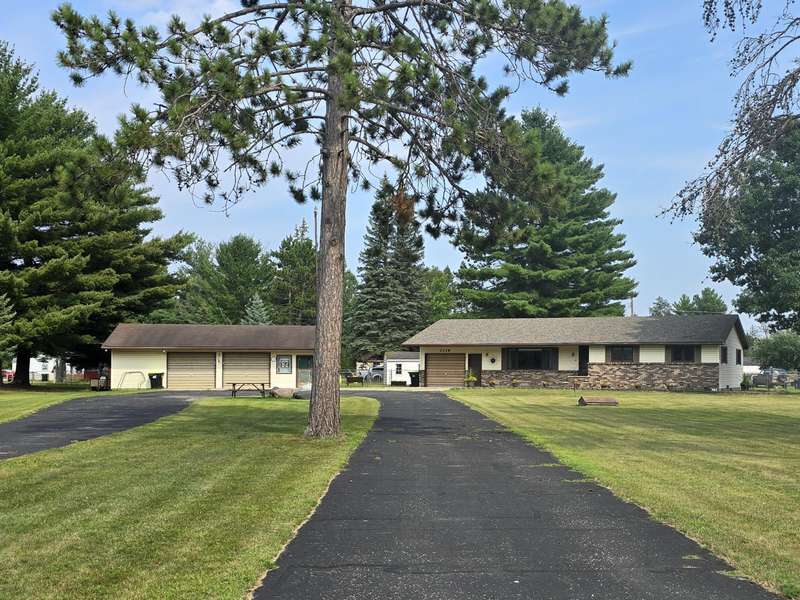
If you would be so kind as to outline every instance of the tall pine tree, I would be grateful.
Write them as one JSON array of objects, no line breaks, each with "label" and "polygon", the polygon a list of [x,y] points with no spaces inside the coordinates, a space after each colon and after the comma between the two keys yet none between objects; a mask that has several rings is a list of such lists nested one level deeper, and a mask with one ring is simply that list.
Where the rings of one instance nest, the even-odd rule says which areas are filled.
[{"label": "tall pine tree", "polygon": [[241,321],[241,324],[250,325],[266,325],[272,322],[267,305],[265,304],[260,295],[254,294],[246,306],[244,316]]},{"label": "tall pine tree", "polygon": [[9,340],[16,348],[17,366],[14,384],[28,386],[30,358],[40,353],[68,358],[73,362],[96,365],[100,354],[98,344],[118,322],[133,319],[171,300],[179,282],[167,271],[167,265],[180,256],[190,238],[182,233],[166,239],[151,236],[150,224],[162,218],[155,198],[140,186],[137,168],[110,157],[109,143],[96,137],[94,125],[85,113],[67,108],[65,101],[51,92],[41,92],[31,66],[17,59],[7,45],[0,44],[0,293],[7,293],[17,314],[10,327]]},{"label": "tall pine tree", "polygon": [[394,191],[388,182],[384,180],[371,209],[364,241],[364,246],[359,256],[359,269],[360,283],[357,290],[355,304],[346,328],[352,336],[351,347],[356,359],[369,355],[381,354],[387,349],[384,335],[386,328],[387,310],[393,310],[388,292],[389,264],[391,253],[390,247],[394,231],[394,210],[391,203],[391,197]]},{"label": "tall pine tree", "polygon": [[352,331],[353,340],[352,345],[357,357],[368,355],[382,355],[385,351],[397,350],[404,341],[424,326],[428,311],[422,279],[424,268],[422,264],[424,248],[418,222],[415,217],[412,199],[406,197],[402,191],[396,192],[388,182],[384,180],[372,208],[363,250],[360,256],[360,268],[361,282],[357,291],[355,305],[347,329]]},{"label": "tall pine tree", "polygon": [[538,109],[523,113],[516,143],[521,146],[517,156],[525,158],[510,167],[512,176],[490,177],[485,191],[468,201],[457,244],[466,257],[458,273],[463,296],[471,313],[486,317],[541,317],[615,315],[624,315],[624,300],[634,294],[635,282],[623,273],[635,264],[632,253],[624,249],[624,236],[613,231],[621,221],[609,217],[608,208],[614,203],[614,194],[596,184],[603,177],[602,169],[585,156],[582,148],[567,138],[551,116]]}]

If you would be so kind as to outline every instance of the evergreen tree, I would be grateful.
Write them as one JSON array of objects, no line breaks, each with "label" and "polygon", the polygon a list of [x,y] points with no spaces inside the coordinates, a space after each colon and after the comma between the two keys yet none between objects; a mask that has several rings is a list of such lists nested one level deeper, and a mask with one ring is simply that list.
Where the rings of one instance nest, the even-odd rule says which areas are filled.
[{"label": "evergreen tree", "polygon": [[401,194],[395,195],[395,226],[390,239],[390,254],[387,266],[386,297],[389,303],[386,307],[386,328],[382,336],[384,344],[383,351],[399,350],[404,341],[422,329],[429,311],[425,301],[424,289],[422,283],[424,246],[418,222],[414,214],[413,205]]},{"label": "evergreen tree", "polygon": [[364,246],[359,256],[359,267],[360,283],[356,295],[355,307],[349,321],[349,328],[352,333],[352,349],[356,358],[369,355],[382,354],[387,348],[388,339],[384,337],[387,330],[387,322],[393,309],[392,296],[389,292],[389,265],[391,254],[391,245],[395,228],[395,217],[391,199],[394,192],[388,181],[384,181],[378,193],[371,209],[364,242]]},{"label": "evergreen tree", "polygon": [[492,173],[487,188],[475,198],[468,201],[457,244],[466,257],[458,273],[461,291],[471,313],[486,317],[536,317],[624,315],[624,301],[635,294],[635,282],[623,273],[635,264],[632,253],[624,249],[625,237],[613,231],[622,221],[609,217],[608,210],[615,200],[614,194],[596,185],[603,175],[602,168],[584,156],[583,148],[569,140],[549,115],[538,109],[523,113],[517,141],[523,148],[515,154],[526,158],[510,166],[512,177],[504,181]]},{"label": "evergreen tree", "polygon": [[362,3],[353,1],[276,3],[243,0],[241,9],[207,18],[197,27],[189,27],[177,15],[168,22],[166,36],[153,26],[139,27],[111,12],[106,19],[83,17],[66,3],[53,14],[54,21],[67,37],[67,48],[59,57],[77,85],[106,71],[128,75],[159,90],[161,98],[151,109],[135,106],[132,118],[124,121],[118,138],[149,165],[171,166],[180,185],[206,184],[210,202],[227,173],[234,184],[224,199],[238,199],[250,185],[259,185],[283,172],[284,154],[307,138],[320,146],[319,162],[303,172],[285,172],[294,198],[321,197],[321,227],[318,260],[318,313],[324,324],[317,329],[308,435],[327,436],[339,434],[339,389],[346,198],[350,182],[364,182],[372,164],[392,165],[407,188],[417,186],[434,229],[440,230],[464,191],[462,183],[468,174],[483,167],[487,155],[505,147],[497,125],[501,104],[514,85],[491,90],[477,72],[481,59],[492,56],[520,79],[531,79],[563,95],[567,90],[567,76],[574,71],[598,70],[611,77],[627,74],[630,64],[615,66],[604,20],[585,19],[578,8],[557,0],[466,0]]},{"label": "evergreen tree", "polygon": [[137,169],[113,156],[108,141],[95,137],[94,125],[85,113],[67,108],[66,102],[50,92],[41,92],[31,67],[15,58],[8,46],[0,43],[0,293],[7,294],[17,313],[10,327],[9,342],[16,347],[17,366],[14,384],[28,386],[30,357],[40,354],[68,357],[73,363],[91,363],[101,356],[98,344],[118,322],[132,319],[162,305],[175,295],[178,281],[167,270],[168,264],[179,257],[190,238],[183,234],[165,239],[151,236],[150,224],[162,218],[155,198],[141,187]]},{"label": "evergreen tree", "polygon": [[707,314],[724,314],[728,312],[728,307],[719,293],[709,287],[704,287],[699,294],[695,294],[692,299],[692,303],[696,313]]},{"label": "evergreen tree", "polygon": [[343,319],[341,368],[351,368],[355,366],[356,358],[356,351],[354,347],[354,336],[353,325],[358,299],[357,295],[358,285],[358,279],[351,271],[346,270],[344,276],[343,301]]},{"label": "evergreen tree", "polygon": [[682,294],[674,304],[673,302],[672,309],[673,314],[680,315],[694,314],[696,312],[694,303],[690,297],[686,294]]},{"label": "evergreen tree", "polygon": [[658,296],[651,306],[649,312],[652,317],[661,317],[668,316],[673,314],[673,307],[671,302],[662,296]]},{"label": "evergreen tree", "polygon": [[313,241],[309,238],[307,225],[304,220],[295,230],[295,232],[284,239],[277,250],[271,253],[271,258],[274,275],[266,292],[274,324],[313,325],[316,320],[316,254]]},{"label": "evergreen tree", "polygon": [[268,308],[259,294],[254,294],[246,306],[245,310],[245,314],[240,323],[247,325],[267,325],[272,323]]},{"label": "evergreen tree", "polygon": [[178,271],[185,282],[171,306],[151,313],[147,319],[152,322],[169,323],[234,324],[241,322],[244,317],[247,304],[255,293],[263,295],[272,280],[272,267],[269,254],[264,252],[259,242],[243,234],[239,234],[217,245],[201,240],[196,240],[184,258],[185,265]]}]

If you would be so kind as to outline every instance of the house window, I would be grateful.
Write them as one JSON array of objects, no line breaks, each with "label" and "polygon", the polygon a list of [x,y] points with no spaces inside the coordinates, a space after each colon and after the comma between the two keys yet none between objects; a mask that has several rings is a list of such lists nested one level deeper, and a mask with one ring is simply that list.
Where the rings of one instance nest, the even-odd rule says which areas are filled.
[{"label": "house window", "polygon": [[698,354],[696,346],[690,345],[675,345],[669,347],[669,362],[674,363],[693,363],[697,362]]},{"label": "house window", "polygon": [[736,365],[741,365],[742,363],[742,350],[737,348],[736,351]]},{"label": "house window", "polygon": [[292,355],[277,355],[276,360],[276,374],[292,374]]},{"label": "house window", "polygon": [[505,361],[506,369],[515,370],[557,370],[557,360],[558,356],[557,349],[553,348],[508,348],[506,351],[506,359]]},{"label": "house window", "polygon": [[723,364],[727,364],[728,362],[728,350],[727,346],[722,346],[720,349],[720,363]]},{"label": "house window", "polygon": [[397,363],[395,369],[395,373],[398,374],[402,374],[402,363]]},{"label": "house window", "polygon": [[607,346],[607,356],[606,361],[609,363],[632,363],[636,362],[636,346]]}]

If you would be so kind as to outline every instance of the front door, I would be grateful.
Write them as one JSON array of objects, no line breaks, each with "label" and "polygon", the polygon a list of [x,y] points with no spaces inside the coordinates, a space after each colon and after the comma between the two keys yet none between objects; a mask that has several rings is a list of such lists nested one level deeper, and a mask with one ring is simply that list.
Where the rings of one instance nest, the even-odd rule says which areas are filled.
[{"label": "front door", "polygon": [[298,355],[296,359],[297,371],[297,387],[300,388],[310,386],[312,382],[313,356],[309,355]]},{"label": "front door", "polygon": [[480,388],[481,382],[482,356],[480,353],[468,354],[468,369],[470,374],[477,378],[473,385]]},{"label": "front door", "polygon": [[588,375],[589,353],[589,346],[579,346],[579,375]]}]

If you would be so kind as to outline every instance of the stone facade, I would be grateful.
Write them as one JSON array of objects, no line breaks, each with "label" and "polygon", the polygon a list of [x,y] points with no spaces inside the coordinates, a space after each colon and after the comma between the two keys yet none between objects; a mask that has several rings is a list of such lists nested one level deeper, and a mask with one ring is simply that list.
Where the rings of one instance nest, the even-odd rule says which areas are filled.
[{"label": "stone facade", "polygon": [[643,363],[623,364],[589,363],[588,375],[582,376],[576,371],[526,370],[481,371],[481,383],[482,387],[562,388],[633,390],[637,389],[654,390],[708,390],[717,389],[719,385],[719,366],[715,364],[673,364]]},{"label": "stone facade", "polygon": [[616,364],[590,363],[586,386],[596,389],[645,389],[668,390],[710,390],[719,388],[719,365],[708,363],[704,364],[698,363],[685,364],[651,363]]},{"label": "stone facade", "polygon": [[481,374],[481,387],[511,387],[542,388],[546,387],[561,388],[574,387],[573,380],[578,375],[578,371],[536,370],[483,370]]}]

